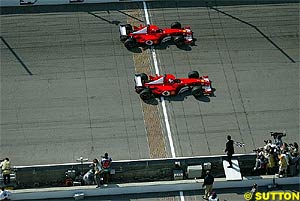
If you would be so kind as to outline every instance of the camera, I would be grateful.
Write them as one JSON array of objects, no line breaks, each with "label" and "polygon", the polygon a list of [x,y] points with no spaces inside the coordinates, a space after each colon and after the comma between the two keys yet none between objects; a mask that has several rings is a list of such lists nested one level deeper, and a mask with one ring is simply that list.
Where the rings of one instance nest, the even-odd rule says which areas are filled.
[{"label": "camera", "polygon": [[272,134],[270,135],[274,137],[275,138],[279,138],[287,136],[286,135],[286,133],[280,132],[270,132]]},{"label": "camera", "polygon": [[266,144],[272,143],[272,141],[268,139],[269,140],[264,140],[265,144],[268,145]]}]

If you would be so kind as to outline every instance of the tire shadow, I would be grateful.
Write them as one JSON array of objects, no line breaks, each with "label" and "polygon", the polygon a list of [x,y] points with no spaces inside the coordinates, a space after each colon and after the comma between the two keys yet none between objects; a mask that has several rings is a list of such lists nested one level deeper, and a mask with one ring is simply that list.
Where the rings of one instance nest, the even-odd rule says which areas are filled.
[{"label": "tire shadow", "polygon": [[[201,102],[205,102],[207,103],[211,101],[211,97],[216,97],[215,94],[208,96],[203,95],[199,97],[194,97],[191,93],[191,91],[188,91],[184,92],[175,96],[164,97],[165,100],[169,102],[176,101],[183,101],[188,98],[192,98],[196,100]],[[154,97],[151,99],[147,100],[143,100],[144,103],[152,105],[158,105],[159,102],[161,102],[160,97]]]},{"label": "tire shadow", "polygon": [[141,53],[143,51],[148,50],[146,49],[151,49],[152,46],[155,50],[165,50],[169,48],[171,47],[169,46],[175,46],[179,49],[185,51],[192,51],[192,47],[194,46],[198,46],[194,42],[198,40],[195,38],[193,39],[195,40],[192,44],[188,45],[178,45],[176,44],[172,41],[167,41],[163,43],[157,45],[149,46],[136,47],[141,50],[141,52],[135,50],[137,48],[129,49],[129,51],[136,53]]},{"label": "tire shadow", "polygon": [[191,93],[191,91],[187,91],[187,92],[182,93],[175,96],[165,97],[165,100],[170,102],[175,101],[184,101],[185,99],[192,98],[199,101],[204,102],[210,102],[210,98],[207,96],[203,96],[205,95],[198,97],[194,97]]}]

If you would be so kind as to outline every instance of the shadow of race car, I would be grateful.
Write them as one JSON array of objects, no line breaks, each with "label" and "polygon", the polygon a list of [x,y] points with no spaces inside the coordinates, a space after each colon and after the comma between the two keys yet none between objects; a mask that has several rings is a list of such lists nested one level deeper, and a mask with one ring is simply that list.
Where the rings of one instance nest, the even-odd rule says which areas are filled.
[{"label": "shadow of race car", "polygon": [[174,22],[176,23],[172,23],[171,27],[162,29],[157,26],[152,24],[148,25],[141,25],[138,27],[130,25],[131,24],[120,25],[119,29],[120,33],[120,39],[124,44],[127,49],[132,49],[137,47],[146,46],[158,45],[166,42],[171,40],[178,46],[193,44],[195,40],[193,37],[193,33],[188,25],[183,28],[179,22]]},{"label": "shadow of race car", "polygon": [[202,76],[200,77],[198,71],[192,71],[188,73],[188,78],[177,78],[171,74],[165,74],[164,76],[160,75],[153,76],[145,74],[146,73],[135,74],[135,90],[140,96],[141,100],[148,100],[156,97],[163,96],[167,97],[168,96],[175,96],[188,90],[191,90],[191,94],[196,98],[198,98],[201,96],[213,95],[215,89],[212,88],[211,83],[207,76]]}]

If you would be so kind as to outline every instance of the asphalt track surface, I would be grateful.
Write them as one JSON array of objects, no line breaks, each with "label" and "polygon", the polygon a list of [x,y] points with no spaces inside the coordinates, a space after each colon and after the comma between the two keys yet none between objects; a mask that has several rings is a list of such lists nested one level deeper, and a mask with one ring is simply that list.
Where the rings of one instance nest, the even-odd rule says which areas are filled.
[{"label": "asphalt track surface", "polygon": [[[33,13],[20,12],[1,14],[1,142],[0,157],[9,157],[14,165],[24,165],[75,162],[80,155],[91,160],[107,152],[116,160],[150,158],[151,153],[147,122],[155,122],[151,118],[159,119],[164,147],[165,157],[171,157],[169,141],[166,134],[160,100],[155,100],[150,103],[143,103],[134,91],[133,77],[137,67],[142,65],[154,74],[154,69],[150,51],[132,52],[127,50],[119,40],[118,24],[131,22],[137,25],[145,21],[142,3],[123,3],[121,4],[100,4],[73,9],[63,6],[57,7],[53,10],[48,7],[41,7]],[[196,46],[179,48],[174,45],[155,47],[161,73],[171,73],[184,78],[190,70],[198,70],[201,75],[209,75],[216,89],[215,96],[197,99],[187,94],[165,100],[176,156],[192,156],[222,154],[228,133],[235,140],[246,144],[245,148],[236,148],[236,153],[249,153],[255,148],[263,145],[263,140],[272,138],[268,132],[286,130],[287,136],[283,140],[289,143],[299,140],[299,3],[278,4],[236,5],[212,7],[186,3],[167,2],[155,3],[147,3],[150,21],[162,27],[168,26],[175,21],[179,21],[184,25],[190,25],[197,39]],[[158,110],[158,114],[145,121],[145,104]],[[141,64],[140,60],[149,62]]]}]

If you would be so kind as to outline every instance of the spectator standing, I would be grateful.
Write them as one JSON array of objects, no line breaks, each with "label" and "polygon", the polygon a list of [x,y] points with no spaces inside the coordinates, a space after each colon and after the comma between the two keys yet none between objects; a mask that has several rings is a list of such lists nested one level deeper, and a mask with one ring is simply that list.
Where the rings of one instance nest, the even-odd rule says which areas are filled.
[{"label": "spectator standing", "polygon": [[211,175],[209,170],[206,171],[206,176],[205,176],[203,185],[201,186],[204,187],[205,185],[205,196],[204,194],[203,199],[209,200],[208,199],[208,198],[212,191],[214,181],[214,177]]},{"label": "spectator standing", "polygon": [[258,175],[265,174],[266,172],[266,160],[263,154],[259,155],[257,155],[255,167],[254,168],[254,172]]},{"label": "spectator standing", "polygon": [[286,158],[284,154],[281,154],[279,157],[279,175],[280,177],[285,176],[286,176],[287,172],[287,163]]},{"label": "spectator standing", "polygon": [[10,200],[9,197],[11,193],[8,191],[4,189],[6,188],[2,187],[0,193],[0,199],[1,201],[4,200]]},{"label": "spectator standing", "polygon": [[271,174],[275,174],[276,162],[275,155],[273,149],[271,149],[267,155],[268,162],[267,165],[267,173],[273,175]]},{"label": "spectator standing", "polygon": [[292,151],[290,152],[294,153],[294,155],[298,156],[299,154],[299,147],[297,143],[298,142],[294,142],[292,147]]},{"label": "spectator standing", "polygon": [[5,158],[0,164],[0,165],[2,172],[3,180],[5,185],[9,184],[10,182],[10,174],[11,172],[10,167],[10,163],[9,158]]},{"label": "spectator standing", "polygon": [[109,180],[110,173],[112,160],[111,157],[109,157],[108,153],[105,153],[101,160],[101,163],[103,174],[104,185],[107,185]]},{"label": "spectator standing", "polygon": [[97,185],[96,189],[97,188],[100,188],[101,186],[101,176],[102,170],[101,165],[98,160],[99,159],[94,159],[93,162],[94,178]]},{"label": "spectator standing", "polygon": [[232,160],[232,156],[234,153],[234,148],[233,144],[234,144],[233,140],[232,140],[230,135],[228,135],[227,138],[228,142],[227,140],[226,145],[225,151],[228,157],[227,158],[227,162],[228,160],[229,164],[228,168],[232,168],[232,163],[231,158]]}]

